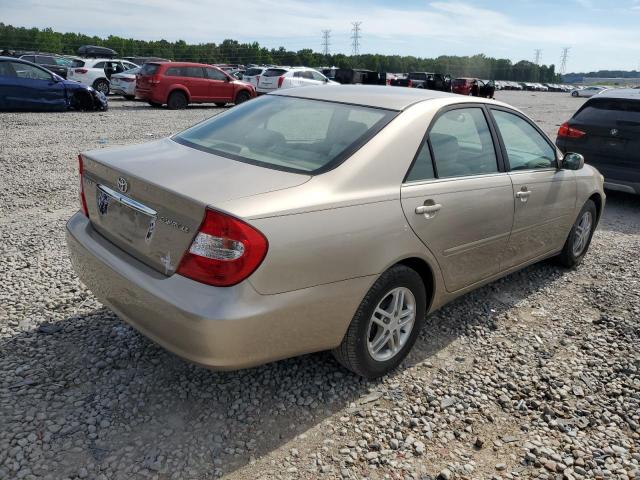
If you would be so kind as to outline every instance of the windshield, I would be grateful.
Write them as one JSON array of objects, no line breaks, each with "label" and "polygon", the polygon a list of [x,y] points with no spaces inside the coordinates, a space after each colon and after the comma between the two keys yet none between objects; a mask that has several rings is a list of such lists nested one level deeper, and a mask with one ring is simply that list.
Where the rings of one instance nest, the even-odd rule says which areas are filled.
[{"label": "windshield", "polygon": [[394,117],[394,111],[321,101],[270,95],[243,104],[174,136],[173,140],[187,146],[229,158],[270,168],[303,173],[320,173],[336,166],[364,144]]}]

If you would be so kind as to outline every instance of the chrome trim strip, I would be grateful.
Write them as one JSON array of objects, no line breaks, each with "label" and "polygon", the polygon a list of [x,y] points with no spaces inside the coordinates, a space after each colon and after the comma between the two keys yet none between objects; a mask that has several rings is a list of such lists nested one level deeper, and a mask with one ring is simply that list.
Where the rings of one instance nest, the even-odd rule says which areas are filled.
[{"label": "chrome trim strip", "polygon": [[122,204],[145,215],[153,217],[157,217],[157,212],[141,203],[134,200],[129,197],[125,196],[118,192],[104,185],[98,184],[97,188],[105,194]]}]

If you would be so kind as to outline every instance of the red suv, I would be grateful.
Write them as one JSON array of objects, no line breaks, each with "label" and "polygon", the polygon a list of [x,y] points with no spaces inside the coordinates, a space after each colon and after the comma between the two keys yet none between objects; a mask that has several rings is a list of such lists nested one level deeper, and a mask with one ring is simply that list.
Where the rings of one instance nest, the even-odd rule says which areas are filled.
[{"label": "red suv", "polygon": [[462,78],[457,78],[451,81],[452,92],[457,94],[466,95],[470,95],[473,82],[477,79],[473,78],[468,78],[464,77]]},{"label": "red suv", "polygon": [[221,107],[228,103],[238,104],[257,96],[254,87],[250,84],[237,80],[218,68],[210,65],[194,63],[178,62],[153,62],[144,64],[136,78],[135,96],[147,101],[151,106],[158,107],[166,103],[169,109],[183,109],[190,103],[199,103],[212,102]]}]

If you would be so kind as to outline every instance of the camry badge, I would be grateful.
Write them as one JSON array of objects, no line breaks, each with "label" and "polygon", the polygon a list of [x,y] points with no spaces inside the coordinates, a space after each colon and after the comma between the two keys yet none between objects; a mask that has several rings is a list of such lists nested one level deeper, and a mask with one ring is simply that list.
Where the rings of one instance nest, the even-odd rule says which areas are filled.
[{"label": "camry badge", "polygon": [[610,134],[613,136],[617,136],[618,134],[618,129],[613,128],[613,129],[610,130]]},{"label": "camry badge", "polygon": [[126,179],[122,177],[119,177],[117,181],[117,187],[120,192],[125,193],[127,192],[129,187],[128,183]]}]

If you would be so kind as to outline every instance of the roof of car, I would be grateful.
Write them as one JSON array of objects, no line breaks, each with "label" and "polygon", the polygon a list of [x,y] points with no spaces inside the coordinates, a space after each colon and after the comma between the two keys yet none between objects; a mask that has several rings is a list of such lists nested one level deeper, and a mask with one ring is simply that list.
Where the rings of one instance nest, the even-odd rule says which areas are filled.
[{"label": "roof of car", "polygon": [[609,89],[604,91],[596,96],[592,97],[593,99],[600,98],[614,98],[627,99],[640,100],[640,89],[628,88],[621,88],[617,89]]},{"label": "roof of car", "polygon": [[302,87],[275,91],[269,95],[278,95],[330,101],[368,106],[393,110],[402,110],[420,101],[438,98],[468,98],[446,92],[423,89],[368,85],[329,85],[325,86],[316,86]]}]

